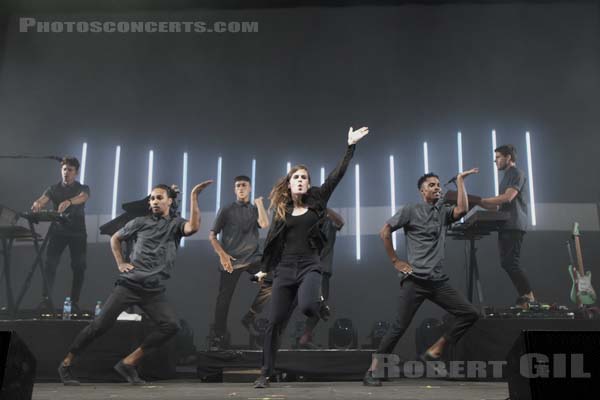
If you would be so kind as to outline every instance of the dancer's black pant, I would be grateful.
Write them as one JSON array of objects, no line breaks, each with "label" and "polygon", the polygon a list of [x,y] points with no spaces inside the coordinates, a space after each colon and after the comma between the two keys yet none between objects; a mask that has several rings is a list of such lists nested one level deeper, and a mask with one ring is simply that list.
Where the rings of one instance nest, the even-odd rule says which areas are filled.
[{"label": "dancer's black pant", "polygon": [[525,232],[517,230],[507,230],[498,232],[498,245],[500,256],[501,267],[506,271],[520,296],[530,293],[532,290],[531,285],[526,275],[520,265],[520,254]]},{"label": "dancer's black pant", "polygon": [[[322,275],[322,295],[324,300],[326,301],[329,299],[330,287],[330,282],[331,274],[323,272]],[[320,315],[317,315],[307,318],[306,323],[306,331],[312,333],[314,330],[320,319]]]},{"label": "dancer's black pant", "polygon": [[397,315],[396,319],[382,340],[376,354],[388,354],[392,353],[397,343],[407,329],[415,314],[425,299],[432,301],[455,317],[449,330],[444,336],[448,342],[456,342],[479,317],[478,310],[445,281],[430,281],[407,277],[400,284],[400,289]]},{"label": "dancer's black pant", "polygon": [[281,334],[293,310],[296,298],[301,312],[308,317],[319,316],[321,289],[321,273],[319,256],[284,256],[274,271],[274,276],[269,321],[265,334],[265,340],[263,348],[262,367],[262,374],[268,376],[272,375]]},{"label": "dancer's black pant", "polygon": [[[219,293],[218,291],[214,317],[214,332],[215,336],[224,336],[227,331],[227,324],[228,314],[232,298],[239,279],[243,272],[247,272],[251,274],[258,272],[254,265],[248,266],[250,267],[237,269],[231,273],[224,271],[220,271]],[[250,312],[254,314],[260,314],[271,296],[271,282],[263,280],[260,285],[259,290],[250,308]]]},{"label": "dancer's black pant", "polygon": [[158,328],[147,336],[140,346],[145,352],[159,347],[177,333],[179,329],[178,319],[173,309],[168,303],[164,292],[149,292],[120,285],[116,285],[103,307],[100,314],[85,328],[80,332],[70,347],[68,351],[78,356],[96,338],[108,331],[115,323],[118,316],[130,306],[137,305],[155,322]]},{"label": "dancer's black pant", "polygon": [[72,302],[77,303],[79,300],[84,280],[84,276],[86,267],[87,237],[85,234],[79,235],[65,235],[54,232],[49,239],[46,254],[45,272],[46,286],[43,290],[43,297],[52,297],[57,267],[59,263],[61,255],[67,246],[69,247],[71,262],[71,267],[73,274],[72,284],[70,297]]}]

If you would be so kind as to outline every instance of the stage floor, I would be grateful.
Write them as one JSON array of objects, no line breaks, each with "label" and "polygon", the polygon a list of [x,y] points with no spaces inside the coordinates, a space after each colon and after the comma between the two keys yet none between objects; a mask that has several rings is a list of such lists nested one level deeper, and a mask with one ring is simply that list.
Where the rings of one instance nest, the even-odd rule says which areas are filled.
[{"label": "stage floor", "polygon": [[84,384],[78,387],[68,387],[55,383],[38,383],[34,385],[33,400],[73,400],[126,399],[130,400],[145,399],[177,400],[182,399],[255,399],[265,400],[306,399],[373,399],[482,400],[505,400],[508,396],[508,383],[474,382],[458,382],[442,380],[405,379],[386,383],[381,387],[364,387],[361,382],[296,383],[275,383],[268,389],[254,389],[250,384],[234,383],[203,383],[196,381],[176,381],[172,380],[153,383],[146,386],[136,387],[125,384]]}]

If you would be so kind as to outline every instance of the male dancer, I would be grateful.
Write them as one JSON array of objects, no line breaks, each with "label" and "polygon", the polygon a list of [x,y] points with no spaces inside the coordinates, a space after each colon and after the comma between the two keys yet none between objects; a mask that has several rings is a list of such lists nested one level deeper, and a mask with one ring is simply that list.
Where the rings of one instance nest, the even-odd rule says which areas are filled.
[{"label": "male dancer", "polygon": [[[153,215],[136,218],[128,223],[111,237],[111,248],[120,274],[115,286],[100,313],[89,325],[80,332],[70,347],[68,353],[58,368],[60,378],[64,385],[79,385],[72,372],[72,364],[75,357],[79,356],[87,346],[113,326],[119,314],[130,306],[137,305],[157,324],[158,330],[147,336],[142,344],[130,354],[115,365],[115,370],[131,384],[141,384],[146,383],[139,377],[136,367],[142,357],[148,352],[160,346],[176,334],[179,329],[178,320],[173,310],[166,300],[164,281],[169,278],[173,269],[179,242],[182,237],[194,234],[200,228],[200,213],[198,205],[198,194],[214,181],[208,180],[197,185],[191,190],[190,211],[190,221],[170,215],[170,208],[177,194],[166,185],[158,185],[153,188],[148,202]],[[137,236],[131,256],[130,262],[125,262],[122,253],[121,242],[130,239]]]},{"label": "male dancer", "polygon": [[[410,204],[405,206],[386,222],[380,233],[387,253],[394,266],[401,274],[399,304],[396,320],[384,337],[373,358],[372,363],[363,380],[365,386],[381,386],[381,373],[378,369],[379,356],[391,353],[409,325],[413,317],[425,299],[428,299],[455,316],[456,320],[450,330],[420,356],[423,361],[433,361],[439,359],[447,343],[457,341],[479,317],[478,311],[457,291],[447,283],[448,278],[442,270],[446,231],[448,226],[462,217],[468,210],[468,199],[464,184],[464,177],[478,172],[477,168],[458,174],[456,182],[458,187],[457,204],[454,208],[441,203],[442,191],[438,176],[432,173],[425,174],[417,181],[423,202],[419,204]],[[407,261],[400,260],[393,247],[391,232],[403,227],[406,237]]]},{"label": "male dancer", "polygon": [[87,240],[85,221],[85,205],[90,195],[90,190],[87,185],[83,185],[75,179],[79,171],[80,164],[77,158],[65,157],[61,161],[61,172],[62,178],[60,182],[47,188],[40,198],[34,201],[31,208],[32,212],[39,212],[52,200],[54,211],[69,213],[69,218],[67,222],[54,224],[48,242],[44,272],[47,284],[43,287],[43,298],[39,308],[48,309],[53,305],[51,301],[57,267],[64,249],[68,246],[71,258],[71,267],[73,274],[71,291],[72,311],[76,314],[80,313],[79,301],[84,279],[86,264]]},{"label": "male dancer", "polygon": [[327,240],[320,254],[320,260],[322,271],[322,302],[320,315],[315,315],[307,317],[305,331],[300,338],[298,343],[301,347],[310,348],[314,348],[313,337],[314,330],[320,319],[326,320],[329,315],[329,307],[325,304],[329,297],[330,280],[332,275],[332,271],[334,248],[337,232],[343,228],[345,222],[341,216],[328,207],[326,217],[320,231],[325,235]]},{"label": "male dancer", "polygon": [[523,241],[528,222],[528,187],[526,175],[516,167],[516,148],[511,145],[502,145],[494,150],[497,169],[504,172],[503,178],[499,185],[499,196],[482,199],[481,203],[484,208],[493,209],[508,213],[510,217],[498,232],[498,244],[501,267],[506,271],[518,293],[517,306],[525,308],[535,300],[534,294],[530,283],[524,272],[520,267],[520,255]]},{"label": "male dancer", "polygon": [[[254,200],[254,205],[250,204],[251,182],[249,177],[241,175],[234,178],[234,190],[236,197],[236,201],[220,209],[209,235],[209,240],[220,260],[221,266],[219,288],[215,309],[213,331],[210,346],[210,350],[218,350],[226,347],[225,338],[227,331],[227,318],[230,305],[238,280],[244,271],[253,274],[259,271],[262,255],[259,248],[259,228],[263,229],[269,227],[269,220],[263,204],[263,198],[259,197]],[[264,280],[260,282],[260,288],[251,307],[242,320],[243,326],[250,331],[256,316],[262,311],[271,294],[271,283]],[[221,232],[221,242],[216,238]]]}]

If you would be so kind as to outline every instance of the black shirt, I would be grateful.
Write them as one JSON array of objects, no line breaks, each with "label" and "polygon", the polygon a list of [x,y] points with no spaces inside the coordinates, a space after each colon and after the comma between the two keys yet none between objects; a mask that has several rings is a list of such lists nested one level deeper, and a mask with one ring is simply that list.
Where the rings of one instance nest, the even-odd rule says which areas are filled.
[{"label": "black shirt", "polygon": [[320,257],[320,261],[322,269],[324,273],[332,274],[332,268],[334,251],[334,247],[337,233],[343,226],[335,223],[331,218],[327,217],[324,221],[321,230],[326,238],[327,240],[321,252]]},{"label": "black shirt", "polygon": [[440,204],[434,205],[426,203],[404,205],[393,217],[386,222],[391,228],[392,232],[404,227],[406,242],[407,260],[413,269],[413,275],[417,278],[435,280],[448,280],[442,269],[444,257],[446,231],[449,225],[455,221],[453,215],[454,207]]},{"label": "black shirt", "polygon": [[290,214],[286,214],[285,243],[282,255],[314,255],[319,253],[315,248],[312,248],[309,242],[309,232],[312,226],[317,223],[319,219],[316,213],[308,209],[304,214],[296,216]]},{"label": "black shirt", "polygon": [[174,266],[176,255],[180,240],[184,235],[184,226],[187,221],[183,218],[169,216],[165,217],[152,215],[150,216],[138,217],[128,223],[122,228],[117,233],[122,240],[136,239],[130,259],[130,263],[135,267],[132,271],[120,273],[120,278],[148,288],[157,288],[163,285],[162,281],[169,279]]},{"label": "black shirt", "polygon": [[[83,193],[90,195],[90,190],[88,186],[76,181],[70,185],[66,185],[60,182],[47,188],[43,195],[47,197],[52,201],[54,211],[58,210],[58,207],[62,202],[75,197]],[[68,222],[56,224],[55,233],[78,235],[86,235],[85,216],[85,203],[80,204],[71,204],[64,212],[70,216]]]},{"label": "black shirt", "polygon": [[509,213],[510,217],[505,224],[501,226],[501,230],[515,230],[526,231],[528,224],[528,188],[527,179],[524,172],[513,166],[506,169],[502,180],[499,185],[499,193],[504,194],[508,188],[513,188],[518,191],[517,195],[511,202],[500,205],[499,210],[500,211]]},{"label": "black shirt", "polygon": [[222,233],[220,240],[224,250],[231,256],[237,259],[233,261],[233,267],[240,268],[259,261],[261,256],[259,248],[259,236],[258,213],[257,207],[247,202],[235,201],[229,205],[221,208],[218,213],[211,230],[216,234]]}]

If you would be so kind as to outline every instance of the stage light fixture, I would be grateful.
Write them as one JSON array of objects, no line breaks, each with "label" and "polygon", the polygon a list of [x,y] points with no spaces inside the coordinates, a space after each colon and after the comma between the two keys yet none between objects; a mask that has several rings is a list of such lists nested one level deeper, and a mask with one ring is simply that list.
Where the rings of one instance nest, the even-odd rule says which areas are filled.
[{"label": "stage light fixture", "polygon": [[[395,182],[395,169],[394,156],[390,154],[389,158],[390,178],[390,201],[391,217],[396,213],[396,205]],[[393,247],[396,248],[397,242],[396,232],[393,232],[392,235]]]},{"label": "stage light fixture", "polygon": [[332,326],[329,330],[329,347],[336,349],[344,349],[357,348],[358,338],[357,330],[354,328],[352,320],[345,318],[341,318],[336,320],[335,320]]},{"label": "stage light fixture", "polygon": [[290,172],[291,168],[291,162],[288,161],[286,167],[286,174]]},{"label": "stage light fixture", "polygon": [[114,175],[113,184],[113,188],[112,207],[111,216],[113,220],[116,216],[117,209],[118,187],[119,176],[120,160],[121,146],[116,146],[115,155]]},{"label": "stage light fixture", "polygon": [[462,134],[460,131],[457,133],[457,137],[458,157],[458,169],[459,173],[463,173],[463,159],[462,140]]},{"label": "stage light fixture", "polygon": [[375,321],[372,326],[371,331],[368,337],[371,339],[370,346],[371,349],[377,349],[379,346],[383,338],[389,329],[390,327],[390,323],[386,321]]},{"label": "stage light fixture", "polygon": [[427,142],[424,142],[423,145],[424,163],[424,172],[425,174],[429,173],[429,167],[428,150],[428,146]]},{"label": "stage light fixture", "polygon": [[361,240],[360,211],[360,169],[359,164],[355,164],[355,208],[356,230],[356,260],[360,262],[361,256]]},{"label": "stage light fixture", "polygon": [[532,160],[532,152],[530,134],[527,130],[526,135],[526,143],[528,162],[529,187],[530,195],[531,217],[531,224],[535,227],[537,222],[536,219],[536,212],[535,203],[534,186]]},{"label": "stage light fixture", "polygon": [[[181,217],[185,219],[187,216],[187,195],[188,165],[188,153],[184,151],[183,156],[182,176],[181,197]],[[185,238],[182,238],[181,243],[181,247],[185,247]]]},{"label": "stage light fixture", "polygon": [[254,202],[255,196],[255,189],[256,181],[255,183],[256,175],[256,159],[253,159],[252,161],[251,180],[252,181],[251,188],[251,201]]},{"label": "stage light fixture", "polygon": [[81,164],[80,171],[80,183],[83,184],[85,183],[86,161],[87,163],[87,144],[85,141],[82,146]]},{"label": "stage light fixture", "polygon": [[150,150],[148,156],[148,168],[147,189],[147,194],[150,194],[152,190],[153,178],[153,170],[154,158],[154,154],[153,150]]},{"label": "stage light fixture", "polygon": [[321,185],[323,185],[325,181],[325,168],[323,167],[321,167],[320,172],[320,177]]},{"label": "stage light fixture", "polygon": [[499,192],[498,171],[497,166],[495,162],[495,150],[497,147],[496,131],[492,129],[492,160],[494,160],[493,164],[494,180],[494,192],[495,196],[498,196]]},{"label": "stage light fixture", "polygon": [[217,174],[217,184],[216,203],[216,207],[215,211],[217,214],[220,208],[221,198],[221,188],[222,168],[222,156],[218,157]]}]

